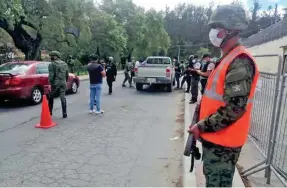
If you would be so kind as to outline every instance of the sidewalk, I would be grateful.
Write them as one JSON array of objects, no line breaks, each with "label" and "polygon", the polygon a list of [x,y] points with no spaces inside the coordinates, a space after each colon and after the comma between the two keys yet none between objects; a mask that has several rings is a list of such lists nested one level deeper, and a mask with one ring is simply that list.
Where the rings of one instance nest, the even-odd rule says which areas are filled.
[{"label": "sidewalk", "polygon": [[[183,187],[204,187],[205,185],[205,178],[203,174],[202,167],[202,161],[200,160],[195,160],[195,162],[194,169],[192,173],[189,172],[190,164],[190,158],[184,156],[183,161],[184,168],[183,183]],[[190,97],[191,99],[190,93],[186,93],[188,94],[185,94],[185,129],[186,131],[187,130],[191,122],[191,120],[195,110],[196,104],[190,105],[192,104],[189,104]],[[237,169],[236,170],[233,181],[233,187],[245,187]],[[188,137],[188,133],[184,130],[184,134],[185,142],[183,143],[186,143]],[[197,145],[200,150],[202,154],[202,150],[201,143],[197,141]]]},{"label": "sidewalk", "polygon": [[[85,81],[89,79],[89,75],[81,75],[83,76],[78,76],[81,81]],[[124,71],[118,71],[117,75],[118,74],[119,75],[124,73]]]}]

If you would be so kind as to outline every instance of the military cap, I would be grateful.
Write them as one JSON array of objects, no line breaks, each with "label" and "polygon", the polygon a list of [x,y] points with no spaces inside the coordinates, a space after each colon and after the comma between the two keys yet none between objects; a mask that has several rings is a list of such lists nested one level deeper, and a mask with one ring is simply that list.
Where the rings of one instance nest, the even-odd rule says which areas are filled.
[{"label": "military cap", "polygon": [[49,55],[50,56],[56,56],[60,58],[60,52],[56,51],[51,51]]},{"label": "military cap", "polygon": [[96,54],[91,54],[89,57],[89,58],[91,61],[95,61],[99,59],[99,56]]},{"label": "military cap", "polygon": [[223,27],[223,29],[231,30],[235,30],[240,31],[246,29],[248,25],[246,13],[244,9],[241,6],[237,5],[221,5],[223,6],[219,6],[212,14],[209,21],[208,25],[212,27],[212,28],[217,27]]}]

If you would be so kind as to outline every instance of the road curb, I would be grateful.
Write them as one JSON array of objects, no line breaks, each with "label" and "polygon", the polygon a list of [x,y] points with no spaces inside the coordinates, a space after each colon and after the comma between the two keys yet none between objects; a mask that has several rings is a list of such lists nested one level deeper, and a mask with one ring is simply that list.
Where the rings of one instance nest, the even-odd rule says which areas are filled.
[{"label": "road curb", "polygon": [[[80,81],[84,81],[89,80],[89,76],[87,75],[83,75],[85,76],[78,76],[80,80]],[[120,75],[124,73],[124,71],[118,71],[117,75]]]},{"label": "road curb", "polygon": [[[202,161],[200,160],[195,160],[194,168],[193,173],[189,172],[190,164],[190,158],[188,157],[183,156],[184,173],[183,178],[183,187],[204,187],[205,185],[205,179],[202,170]],[[190,93],[186,93],[185,96],[185,116],[184,114],[185,120],[184,118],[185,126],[185,130],[187,130],[190,124],[195,110],[196,104],[191,105],[190,103],[189,105],[190,96],[191,98]],[[233,187],[245,187],[237,168],[236,169],[233,181]],[[188,136],[188,135],[187,131],[184,131],[184,140],[185,140],[184,144],[186,143]],[[197,142],[197,147],[199,148],[201,153],[202,153],[202,147],[200,142]]]}]

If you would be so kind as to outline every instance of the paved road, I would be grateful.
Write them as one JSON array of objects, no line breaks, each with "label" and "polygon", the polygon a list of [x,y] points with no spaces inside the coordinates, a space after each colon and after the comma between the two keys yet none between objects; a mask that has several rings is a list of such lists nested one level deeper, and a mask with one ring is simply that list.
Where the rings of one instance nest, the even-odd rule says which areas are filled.
[{"label": "paved road", "polygon": [[183,92],[177,91],[170,93],[150,89],[146,91],[140,92],[130,88],[121,88],[122,75],[120,75],[114,89],[114,95],[108,96],[106,87],[104,88],[103,101],[103,107],[105,114],[101,116],[92,115],[88,114],[88,98],[89,94],[87,82],[82,82],[79,94],[68,96],[68,112],[69,118],[65,120],[61,119],[61,111],[58,107],[60,103],[57,99],[54,119],[59,125],[51,129],[43,130],[34,128],[35,124],[39,122],[40,106],[24,106],[15,108],[2,106],[0,113],[0,186],[167,186],[181,186],[180,177],[182,173],[181,164],[183,145],[182,139],[170,139],[183,135]]}]

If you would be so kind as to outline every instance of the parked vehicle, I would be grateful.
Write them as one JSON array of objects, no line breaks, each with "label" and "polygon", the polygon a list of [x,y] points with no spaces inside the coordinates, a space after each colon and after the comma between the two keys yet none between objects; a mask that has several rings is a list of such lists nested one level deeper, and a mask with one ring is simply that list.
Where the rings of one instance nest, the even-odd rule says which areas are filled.
[{"label": "parked vehicle", "polygon": [[142,90],[143,86],[143,85],[147,84],[150,85],[155,84],[166,85],[169,92],[172,92],[174,84],[175,84],[175,75],[174,66],[171,59],[168,57],[156,56],[153,56],[149,57],[142,63],[138,66],[135,67],[135,76],[133,79],[136,84],[136,89],[138,90]]},{"label": "parked vehicle", "polygon": [[[26,99],[30,100],[33,104],[37,104],[41,103],[43,94],[48,94],[50,89],[48,78],[48,66],[51,62],[31,61],[23,61],[21,62],[11,62],[4,64],[0,66],[0,100]],[[69,78],[67,84],[67,92],[72,93],[77,93],[80,83],[79,78],[75,75],[70,73]]]}]

